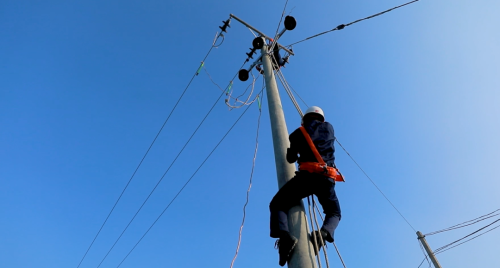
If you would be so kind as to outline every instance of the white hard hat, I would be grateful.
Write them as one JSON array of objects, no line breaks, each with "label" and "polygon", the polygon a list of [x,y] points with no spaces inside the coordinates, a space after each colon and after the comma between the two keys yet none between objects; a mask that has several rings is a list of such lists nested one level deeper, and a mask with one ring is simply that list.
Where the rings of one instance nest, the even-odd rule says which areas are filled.
[{"label": "white hard hat", "polygon": [[313,113],[321,115],[323,118],[323,122],[325,118],[323,110],[320,107],[316,106],[312,106],[308,108],[304,114],[305,117],[308,114]]}]

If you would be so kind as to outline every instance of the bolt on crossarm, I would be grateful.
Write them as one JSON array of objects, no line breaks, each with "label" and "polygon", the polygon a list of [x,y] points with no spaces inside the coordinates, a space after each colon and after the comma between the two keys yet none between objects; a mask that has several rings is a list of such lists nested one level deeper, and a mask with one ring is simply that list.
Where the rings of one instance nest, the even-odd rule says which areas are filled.
[{"label": "bolt on crossarm", "polygon": [[[264,44],[261,50],[264,72],[271,125],[276,167],[278,180],[278,184],[280,188],[288,181],[294,177],[296,169],[294,164],[291,164],[286,161],[286,151],[289,146],[288,133],[281,101],[273,71],[273,66],[271,63],[268,52],[268,46]],[[305,210],[302,201],[300,204],[291,208],[288,214],[289,229],[291,234],[299,240],[288,264],[289,268],[316,268],[312,244],[309,242]]]},{"label": "bolt on crossarm", "polygon": [[432,262],[435,268],[442,268],[427,242],[424,235],[419,231],[416,232],[418,239],[422,244],[424,248]]}]

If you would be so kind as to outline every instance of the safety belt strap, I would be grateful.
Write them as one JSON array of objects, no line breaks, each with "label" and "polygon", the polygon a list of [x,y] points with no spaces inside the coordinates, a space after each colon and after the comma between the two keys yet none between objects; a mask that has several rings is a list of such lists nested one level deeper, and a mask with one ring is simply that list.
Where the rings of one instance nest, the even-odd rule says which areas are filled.
[{"label": "safety belt strap", "polygon": [[300,128],[305,138],[311,149],[317,160],[321,165],[325,165],[326,164],[323,159],[319,153],[310,136],[307,132],[305,128],[302,125]]}]

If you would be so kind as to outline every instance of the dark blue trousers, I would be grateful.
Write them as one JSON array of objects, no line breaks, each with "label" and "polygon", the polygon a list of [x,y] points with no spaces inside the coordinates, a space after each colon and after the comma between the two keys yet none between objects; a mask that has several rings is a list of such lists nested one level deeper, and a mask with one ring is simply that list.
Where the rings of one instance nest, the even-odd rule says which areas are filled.
[{"label": "dark blue trousers", "polygon": [[335,183],[332,179],[319,174],[315,174],[304,171],[298,171],[295,176],[282,187],[274,197],[270,204],[270,211],[271,215],[270,224],[270,236],[274,238],[279,238],[281,233],[288,230],[288,220],[287,215],[290,208],[299,204],[302,199],[310,195],[316,195],[320,204],[322,205],[325,215],[325,219],[323,223],[322,229],[328,232],[327,242],[333,242],[334,231],[338,225],[341,218],[341,209],[335,191]]}]

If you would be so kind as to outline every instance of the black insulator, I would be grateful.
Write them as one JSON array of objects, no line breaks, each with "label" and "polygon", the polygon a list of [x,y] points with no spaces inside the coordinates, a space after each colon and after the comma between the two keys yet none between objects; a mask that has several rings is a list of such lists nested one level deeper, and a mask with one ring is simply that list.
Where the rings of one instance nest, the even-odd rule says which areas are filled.
[{"label": "black insulator", "polygon": [[250,48],[251,51],[245,54],[249,57],[248,58],[254,59],[253,58],[253,54],[257,53],[254,51],[257,49],[254,49]]},{"label": "black insulator", "polygon": [[343,24],[340,25],[336,27],[337,30],[341,30],[345,28],[345,25]]},{"label": "black insulator", "polygon": [[229,25],[230,21],[229,19],[226,21],[221,21],[225,24],[223,26],[219,26],[219,28],[223,31],[221,32],[226,32],[227,27],[231,27]]},{"label": "black insulator", "polygon": [[261,49],[263,46],[264,45],[264,41],[262,37],[257,37],[253,40],[252,44],[255,50],[256,49]]},{"label": "black insulator", "polygon": [[238,74],[238,79],[239,77],[240,81],[247,81],[249,77],[249,71],[245,69],[241,69]]},{"label": "black insulator", "polygon": [[296,22],[295,18],[291,16],[286,16],[284,21],[284,25],[287,31],[288,30],[293,30],[295,28],[297,23]]}]

